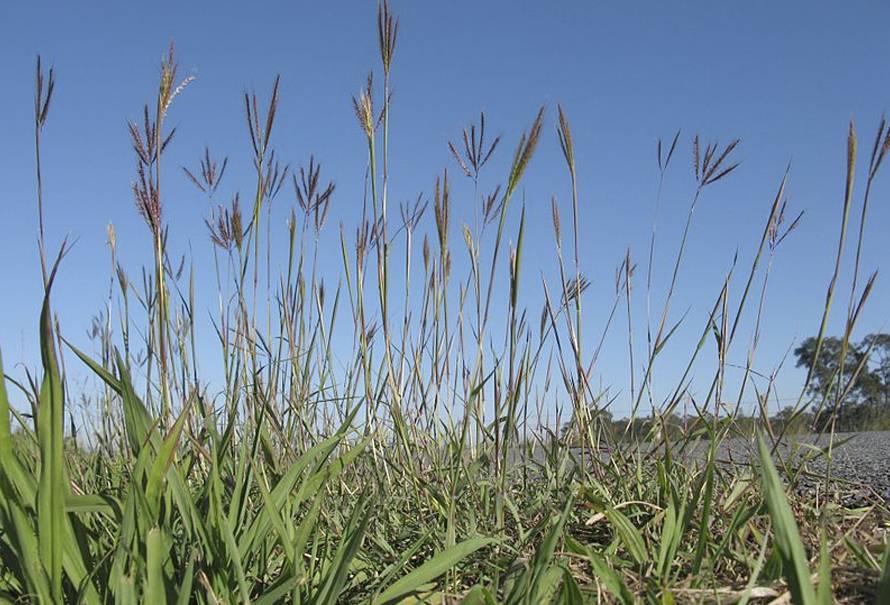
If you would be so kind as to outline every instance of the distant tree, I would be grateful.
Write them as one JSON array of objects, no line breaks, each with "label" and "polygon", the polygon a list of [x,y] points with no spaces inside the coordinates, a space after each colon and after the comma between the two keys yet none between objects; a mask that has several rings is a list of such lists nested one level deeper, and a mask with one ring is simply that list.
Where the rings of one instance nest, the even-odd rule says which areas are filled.
[{"label": "distant tree", "polygon": [[610,419],[612,433],[616,438],[634,441],[665,438],[676,440],[683,436],[687,423],[682,417],[676,414],[661,415],[663,414],[653,414],[635,417],[632,421],[628,418]]},{"label": "distant tree", "polygon": [[877,333],[866,336],[863,340],[863,346],[871,348],[869,359],[870,376],[876,386],[873,396],[875,402],[885,406],[890,406],[890,334],[884,333]]},{"label": "distant tree", "polygon": [[837,426],[842,430],[863,430],[890,426],[890,334],[877,333],[866,336],[859,343],[849,342],[844,353],[844,341],[835,337],[824,338],[817,360],[816,355],[817,339],[812,337],[804,340],[794,353],[797,358],[797,366],[807,368],[813,375],[807,390],[816,411],[824,400],[825,407],[821,416],[815,420],[821,425],[829,416],[826,412],[837,409]]},{"label": "distant tree", "polygon": [[[613,416],[611,410],[594,407],[587,407],[587,416],[594,434],[602,427],[612,428],[613,420]],[[560,426],[560,438],[567,443],[580,444],[581,438],[581,424],[574,411],[569,420]]]},{"label": "distant tree", "polygon": [[795,415],[795,409],[789,406],[782,409],[773,416],[770,421],[774,431],[789,434],[795,434],[806,433],[810,431],[815,420],[813,414],[807,410]]}]

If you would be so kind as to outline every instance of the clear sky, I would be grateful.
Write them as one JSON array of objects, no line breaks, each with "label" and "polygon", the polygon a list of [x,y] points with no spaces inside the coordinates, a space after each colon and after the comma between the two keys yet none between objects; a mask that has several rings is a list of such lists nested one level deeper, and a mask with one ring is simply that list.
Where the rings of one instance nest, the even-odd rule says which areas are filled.
[{"label": "clear sky", "polygon": [[[831,273],[842,200],[847,122],[857,120],[864,166],[878,120],[890,101],[890,64],[886,59],[890,5],[882,2],[536,2],[504,1],[393,2],[401,23],[393,70],[391,200],[400,201],[431,193],[435,176],[448,166],[455,183],[456,224],[471,217],[468,184],[459,178],[445,145],[484,109],[491,131],[505,136],[482,189],[502,180],[517,138],[542,103],[549,107],[546,133],[522,187],[530,221],[526,300],[534,318],[540,311],[540,274],[552,275],[553,245],[549,214],[549,197],[557,194],[567,214],[570,190],[553,127],[556,103],[564,105],[574,129],[582,205],[584,273],[593,281],[585,299],[591,331],[602,324],[612,297],[614,271],[628,245],[639,262],[635,298],[642,303],[644,266],[657,180],[655,141],[682,129],[681,145],[666,186],[661,215],[655,301],[661,301],[689,200],[692,134],[725,142],[740,136],[739,170],[709,190],[697,213],[673,317],[690,308],[689,325],[658,369],[666,382],[685,361],[737,248],[746,269],[786,163],[793,164],[789,188],[793,209],[807,211],[802,226],[780,249],[770,282],[758,370],[769,372],[795,340],[814,333]],[[172,253],[191,252],[211,288],[210,245],[203,224],[209,206],[178,171],[179,164],[194,166],[205,144],[231,160],[223,192],[251,192],[249,144],[243,118],[242,92],[255,88],[264,99],[277,72],[282,75],[282,97],[273,144],[283,159],[300,166],[313,152],[337,187],[328,234],[343,220],[350,234],[360,207],[366,149],[349,101],[372,68],[379,73],[373,2],[11,2],[0,7],[0,63],[4,79],[0,108],[0,252],[5,290],[0,298],[0,347],[10,374],[36,362],[40,280],[37,258],[32,107],[34,58],[38,52],[57,70],[56,94],[43,139],[48,240],[54,248],[67,233],[78,241],[65,261],[55,298],[64,333],[89,349],[86,332],[92,316],[104,306],[109,280],[106,224],[116,225],[122,261],[134,278],[151,257],[149,235],[135,209],[130,189],[134,163],[126,128],[155,90],[159,60],[169,41],[175,41],[182,74],[198,78],[175,102],[168,120],[179,132],[166,157],[166,207]],[[887,174],[875,189],[864,253],[866,271],[881,267],[890,249]],[[609,342],[597,378],[622,387],[627,384],[626,336],[619,328]],[[883,328],[889,318],[890,288],[880,276],[859,334]],[[293,198],[288,188],[275,207],[278,246],[286,239],[284,223]],[[323,267],[332,280],[339,272],[339,251],[331,240]],[[789,368],[780,395],[793,397],[800,374]],[[832,327],[836,331],[848,297],[844,287]],[[198,302],[204,318],[216,301],[209,295]],[[744,342],[730,360],[744,364]],[[207,322],[199,326],[208,342],[212,335]]]}]

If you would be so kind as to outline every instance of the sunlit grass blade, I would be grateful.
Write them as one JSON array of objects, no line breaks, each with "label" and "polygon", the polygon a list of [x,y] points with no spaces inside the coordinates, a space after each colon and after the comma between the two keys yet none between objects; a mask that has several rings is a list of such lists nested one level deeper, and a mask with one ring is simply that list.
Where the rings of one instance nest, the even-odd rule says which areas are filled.
[{"label": "sunlit grass blade", "polygon": [[477,537],[468,539],[438,553],[418,567],[397,580],[379,594],[372,602],[378,605],[390,605],[399,601],[418,591],[422,587],[437,579],[473,553],[495,542],[493,538]]},{"label": "sunlit grass blade", "polygon": [[811,578],[807,556],[801,541],[797,523],[784,493],[784,487],[773,463],[771,455],[762,435],[758,435],[758,447],[764,496],[773,524],[775,535],[775,543],[783,562],[784,573],[794,602],[803,605],[814,605],[818,602]]},{"label": "sunlit grass blade", "polygon": [[146,582],[143,595],[147,603],[159,603],[166,602],[165,581],[162,568],[165,556],[164,539],[161,531],[157,526],[148,531],[146,542]]},{"label": "sunlit grass blade", "polygon": [[53,599],[60,603],[63,598],[62,585],[65,500],[67,492],[64,465],[64,392],[56,354],[50,298],[51,289],[61,256],[64,252],[64,245],[47,281],[40,321],[41,356],[44,375],[40,389],[36,423],[40,449],[40,476],[37,495],[37,529],[40,557],[47,570]]},{"label": "sunlit grass blade", "polygon": [[642,564],[648,561],[649,556],[643,536],[626,515],[616,508],[612,507],[608,507],[604,512],[605,516],[615,528],[617,534],[629,553],[637,563]]}]

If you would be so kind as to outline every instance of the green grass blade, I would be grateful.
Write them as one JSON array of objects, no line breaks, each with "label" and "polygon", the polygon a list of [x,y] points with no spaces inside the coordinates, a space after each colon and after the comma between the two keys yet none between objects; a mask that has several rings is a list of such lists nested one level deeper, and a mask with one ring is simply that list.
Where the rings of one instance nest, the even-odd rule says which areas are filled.
[{"label": "green grass blade", "polygon": [[460,602],[460,605],[497,605],[497,601],[491,591],[484,587],[477,585],[470,589]]},{"label": "green grass blade", "polygon": [[[9,483],[9,489],[14,491],[23,506],[35,507],[35,502],[37,490],[37,482],[32,474],[25,469],[15,452],[13,451],[9,417],[11,409],[5,384],[2,359],[0,355],[0,476],[4,476]],[[8,497],[13,497],[13,492],[11,491]]]},{"label": "green grass blade", "polygon": [[5,514],[12,526],[11,531],[15,540],[14,545],[15,549],[20,556],[17,563],[24,572],[23,582],[32,594],[37,596],[41,602],[49,602],[53,599],[51,583],[40,557],[38,538],[25,511],[15,503],[4,496],[4,502],[0,503],[6,507]]},{"label": "green grass blade", "polygon": [[161,529],[155,526],[148,533],[146,541],[146,582],[143,596],[146,603],[166,603],[166,596],[163,569],[164,560],[167,555],[164,545],[164,538]]},{"label": "green grass blade", "polygon": [[118,580],[117,589],[115,593],[116,598],[115,601],[117,605],[137,605],[139,602],[136,589],[135,582],[132,576],[128,575],[122,575]]},{"label": "green grass blade", "polygon": [[663,526],[656,567],[658,574],[661,578],[666,578],[669,574],[685,530],[684,520],[687,506],[685,500],[678,508],[673,498],[665,511]]},{"label": "green grass blade", "polygon": [[0,469],[5,469],[6,461],[13,458],[12,447],[10,421],[10,405],[5,383],[6,383],[2,359],[2,353],[0,353]]},{"label": "green grass blade", "polygon": [[183,427],[188,416],[189,406],[184,406],[183,410],[163,441],[156,454],[147,478],[146,491],[146,498],[152,507],[157,508],[161,494],[161,489],[170,468],[174,460],[176,447],[180,439]]},{"label": "green grass blade", "polygon": [[122,389],[120,381],[104,368],[90,357],[67,340],[63,338],[63,341],[75,354],[83,362],[118,395],[122,395]]},{"label": "green grass blade", "polygon": [[810,576],[807,556],[800,538],[798,527],[785,495],[783,485],[771,457],[769,449],[763,439],[762,435],[758,435],[758,446],[763,484],[764,496],[772,520],[775,533],[775,542],[783,562],[783,570],[794,602],[800,605],[813,605],[817,603],[816,594]]},{"label": "green grass blade", "polygon": [[567,568],[563,568],[563,580],[561,592],[559,600],[560,605],[585,605],[584,598],[580,588],[571,571]]},{"label": "green grass blade", "polygon": [[364,498],[361,498],[354,508],[342,540],[335,554],[323,585],[315,602],[319,605],[333,605],[337,603],[352,563],[361,546],[371,515],[371,507],[367,506]]},{"label": "green grass blade", "polygon": [[297,578],[291,575],[280,580],[277,584],[270,588],[258,598],[253,601],[253,605],[274,605],[283,602],[286,595],[295,588],[298,582]]},{"label": "green grass blade", "polygon": [[58,260],[47,283],[40,320],[40,347],[44,375],[40,390],[36,424],[40,450],[40,474],[37,497],[37,532],[41,559],[47,570],[53,599],[58,602],[63,601],[62,584],[63,558],[63,530],[67,487],[65,481],[63,448],[64,444],[64,392],[56,354],[50,302],[50,294]]},{"label": "green grass blade", "polygon": [[831,579],[831,566],[830,555],[827,536],[823,533],[820,540],[820,552],[819,575],[817,594],[817,601],[818,605],[832,605],[833,601]]},{"label": "green grass blade", "polygon": [[595,575],[606,589],[623,605],[631,605],[635,603],[634,596],[621,577],[608,563],[602,556],[570,536],[566,536],[566,543],[567,551],[586,557],[590,564]]},{"label": "green grass blade", "polygon": [[478,550],[495,542],[493,538],[478,537],[468,539],[440,552],[421,565],[393,583],[376,597],[373,602],[379,605],[388,605],[399,601],[415,593],[419,588],[440,577],[464,559]]},{"label": "green grass blade", "polygon": [[883,565],[883,570],[877,587],[875,605],[880,605],[884,603],[890,603],[890,542],[884,546]]},{"label": "green grass blade", "polygon": [[101,513],[113,518],[119,519],[121,516],[120,504],[112,498],[97,495],[75,494],[70,493],[66,495],[65,507],[68,513],[86,514],[89,513]]},{"label": "green grass blade", "polygon": [[642,535],[629,519],[620,511],[613,507],[608,507],[604,512],[605,516],[614,527],[621,541],[629,553],[637,563],[642,564],[649,560],[648,553]]},{"label": "green grass blade", "polygon": [[602,556],[589,550],[588,557],[594,573],[602,583],[605,588],[624,605],[632,605],[636,602],[633,594],[621,576],[609,564]]},{"label": "green grass blade", "polygon": [[194,579],[195,557],[190,555],[189,560],[183,575],[182,581],[178,588],[176,605],[188,605],[192,596],[192,590]]}]

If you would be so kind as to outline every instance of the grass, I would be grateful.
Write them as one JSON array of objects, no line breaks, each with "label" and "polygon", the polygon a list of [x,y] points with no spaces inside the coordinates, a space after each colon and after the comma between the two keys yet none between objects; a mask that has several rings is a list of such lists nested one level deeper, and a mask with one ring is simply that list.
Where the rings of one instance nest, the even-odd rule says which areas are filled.
[{"label": "grass", "polygon": [[[276,78],[268,100],[244,96],[256,181],[246,214],[238,197],[220,204],[217,191],[229,163],[206,152],[198,168],[184,173],[215,208],[206,223],[214,250],[219,305],[213,326],[224,371],[222,396],[213,398],[196,370],[195,273],[173,267],[167,246],[163,185],[172,173],[162,159],[174,132],[165,130],[167,112],[191,79],[178,80],[173,47],[163,60],[157,97],[130,128],[137,167],[132,191],[147,227],[154,265],[140,286],[117,264],[114,231],[110,231],[113,292],[121,310],[114,329],[111,312],[94,328],[101,348],[95,359],[64,339],[51,309],[53,281],[66,249],[47,262],[40,166],[41,134],[47,123],[55,76],[37,64],[35,126],[40,257],[45,291],[40,325],[42,380],[0,379],[0,602],[93,603],[490,603],[887,602],[890,592],[886,504],[848,510],[831,490],[809,497],[795,489],[805,480],[828,489],[832,467],[815,477],[811,463],[831,457],[832,445],[787,459],[775,455],[788,425],[773,426],[766,411],[775,375],[756,393],[761,404],[756,438],[726,387],[725,372],[742,317],[755,318],[738,403],[753,385],[753,367],[772,258],[800,218],[786,220],[785,178],[768,208],[762,238],[747,271],[735,263],[713,301],[687,366],[667,401],[654,401],[653,370],[685,318],[671,313],[696,209],[735,169],[736,140],[724,146],[692,138],[694,192],[661,309],[655,310],[652,273],[658,257],[653,227],[645,282],[646,318],[633,317],[631,299],[635,265],[628,250],[618,273],[611,316],[597,319],[583,315],[584,278],[579,242],[586,204],[578,188],[574,141],[567,111],[557,110],[557,135],[572,189],[571,243],[565,247],[558,202],[552,204],[558,283],[540,282],[546,301],[536,325],[522,298],[530,278],[523,269],[523,245],[531,229],[515,196],[545,132],[543,107],[517,142],[505,180],[490,193],[480,191],[480,176],[502,138],[486,139],[484,115],[450,149],[459,170],[473,185],[476,219],[455,238],[449,173],[438,178],[429,222],[424,202],[394,210],[389,200],[390,86],[399,22],[383,2],[377,20],[383,82],[380,107],[372,77],[353,105],[368,148],[367,198],[353,238],[340,229],[341,272],[332,291],[318,267],[320,239],[335,192],[314,158],[296,171],[280,164],[273,147],[280,88]],[[622,426],[607,414],[610,401],[588,379],[623,300],[630,366],[640,363],[633,330],[646,330],[641,373],[628,376],[633,415]],[[89,402],[101,414],[86,435],[64,430],[72,406],[60,360],[66,349],[104,385]],[[845,331],[847,343],[874,281],[857,287],[868,196],[890,141],[882,122],[870,160]],[[289,254],[283,275],[272,277],[269,204],[291,183],[296,200],[288,227]],[[828,291],[818,339],[822,340],[837,289],[854,189],[856,133],[851,124],[836,266]],[[678,427],[674,421],[697,360],[713,352],[718,362],[706,398],[692,401],[697,413]],[[658,193],[684,147],[679,132],[668,145],[658,142]],[[752,463],[721,460],[720,443],[736,436],[750,441]],[[345,321],[355,346],[345,365],[334,361],[334,331]],[[833,384],[819,407],[835,414],[850,385]],[[554,426],[542,423],[542,409],[552,401],[569,410]],[[703,439],[706,454],[690,464],[684,452]],[[9,385],[31,406],[28,414],[11,405]],[[804,384],[794,414],[810,413]],[[506,302],[494,296],[499,276],[507,278]],[[734,297],[738,271],[745,286]]]}]

